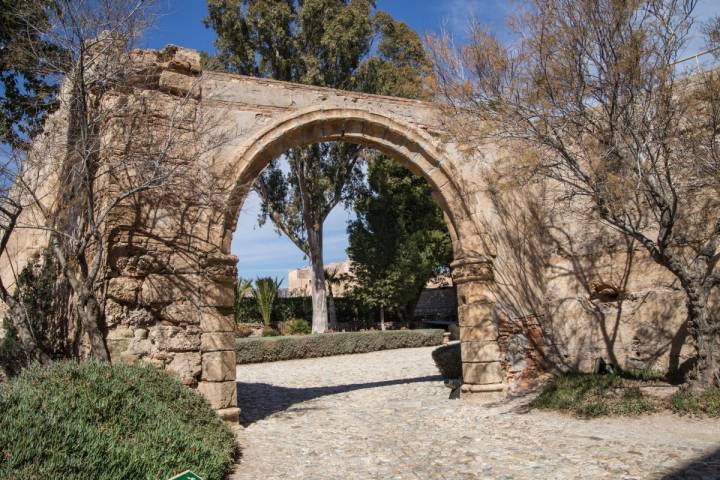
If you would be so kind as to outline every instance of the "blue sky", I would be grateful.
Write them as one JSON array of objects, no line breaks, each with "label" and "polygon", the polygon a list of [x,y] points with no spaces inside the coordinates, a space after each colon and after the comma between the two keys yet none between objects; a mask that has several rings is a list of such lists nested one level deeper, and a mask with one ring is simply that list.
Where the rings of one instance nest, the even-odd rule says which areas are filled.
[{"label": "blue sky", "polygon": [[[452,34],[460,43],[465,37],[468,20],[474,17],[486,25],[502,38],[507,35],[504,18],[512,9],[512,0],[377,0],[378,9],[389,12],[397,19],[404,21],[421,34],[446,31]],[[260,227],[256,224],[259,207],[259,199],[253,194],[248,198],[241,214],[232,244],[233,253],[239,256],[239,274],[245,277],[270,276],[282,278],[286,287],[288,270],[307,265],[307,261],[299,250],[287,239],[278,235],[270,223]],[[204,27],[201,20],[207,15],[206,0],[159,0],[161,14],[140,45],[146,48],[161,48],[170,43],[214,53],[215,32]],[[347,245],[346,225],[351,213],[337,207],[330,215],[325,224],[324,254],[326,263],[344,259]],[[696,19],[704,19],[720,14],[720,0],[700,0],[696,12]],[[695,53],[702,48],[702,42],[697,38],[690,44],[689,53]]]}]

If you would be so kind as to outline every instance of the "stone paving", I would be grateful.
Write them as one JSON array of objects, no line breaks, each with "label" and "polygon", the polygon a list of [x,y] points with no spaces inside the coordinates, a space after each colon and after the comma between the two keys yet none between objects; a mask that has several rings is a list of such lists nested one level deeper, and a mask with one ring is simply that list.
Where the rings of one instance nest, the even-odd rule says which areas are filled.
[{"label": "stone paving", "polygon": [[720,420],[682,418],[668,414],[626,418],[583,420],[555,413],[527,411],[525,399],[502,405],[481,405],[465,399],[449,400],[450,390],[443,385],[430,358],[431,348],[417,348],[355,355],[237,366],[239,401],[245,428],[238,434],[243,456],[231,479],[343,479],[445,479],[720,479]]}]

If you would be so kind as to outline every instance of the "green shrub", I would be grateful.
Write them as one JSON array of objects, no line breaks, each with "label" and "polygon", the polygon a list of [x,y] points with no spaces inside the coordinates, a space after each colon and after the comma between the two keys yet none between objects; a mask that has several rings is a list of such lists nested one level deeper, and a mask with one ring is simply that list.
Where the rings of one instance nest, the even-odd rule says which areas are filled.
[{"label": "green shrub", "polygon": [[275,337],[280,336],[280,333],[276,330],[270,327],[267,327],[263,329],[262,333],[262,337]]},{"label": "green shrub", "polygon": [[443,330],[439,329],[376,331],[331,333],[299,336],[289,336],[270,338],[237,338],[237,360],[238,364],[267,362],[284,360],[310,358],[338,355],[370,352],[389,349],[422,347],[442,344]]},{"label": "green shrub", "polygon": [[0,367],[7,376],[14,376],[34,360],[27,350],[27,346],[23,344],[13,323],[18,319],[14,315],[23,316],[23,322],[33,334],[37,349],[50,359],[68,358],[72,356],[72,349],[68,336],[67,325],[63,319],[54,315],[56,298],[54,289],[57,278],[57,268],[50,253],[46,251],[39,263],[32,261],[22,269],[18,277],[16,289],[13,296],[18,305],[18,309],[8,309],[0,327],[5,329],[5,335],[0,341]]},{"label": "green shrub", "polygon": [[582,417],[594,417],[608,415],[634,415],[656,411],[663,406],[658,399],[643,396],[639,388],[642,382],[635,378],[625,378],[618,374],[611,374],[603,375],[597,374],[571,373],[559,376],[550,384],[545,387],[537,398],[532,401],[530,406],[534,408],[558,410],[570,412]]},{"label": "green shrub", "polygon": [[237,337],[241,337],[242,338],[251,336],[253,334],[254,330],[253,326],[243,323],[238,323],[235,327],[235,332]]},{"label": "green shrub", "polygon": [[225,478],[234,461],[234,439],[230,430],[203,399],[169,375],[153,367],[89,362],[80,363],[65,361],[45,366],[33,365],[9,382],[0,386],[0,478],[28,479],[52,478],[75,479],[166,479],[189,468],[206,480]]},{"label": "green shrub", "polygon": [[438,369],[443,377],[447,379],[456,379],[462,377],[461,346],[459,342],[456,342],[441,346],[432,352],[432,357]]},{"label": "green shrub", "polygon": [[706,415],[712,417],[720,417],[720,388],[716,387],[701,392],[695,393],[687,391],[680,391],[674,394],[670,400],[670,407],[675,413],[698,415]]},{"label": "green shrub", "polygon": [[283,329],[282,331],[284,335],[306,335],[311,333],[311,326],[306,320],[302,319],[294,319],[283,323]]},{"label": "green shrub", "polygon": [[[377,308],[364,304],[357,299],[347,296],[334,298],[335,305],[338,321],[344,323],[352,323],[362,329],[374,325],[378,322],[379,312]],[[275,324],[292,319],[304,319],[310,323],[312,319],[312,304],[311,297],[284,297],[275,299],[271,316],[271,323]],[[261,322],[261,316],[255,299],[246,297],[236,301],[235,316],[237,323],[250,323]],[[391,309],[385,311],[386,321],[390,322],[401,320],[397,312]]]}]

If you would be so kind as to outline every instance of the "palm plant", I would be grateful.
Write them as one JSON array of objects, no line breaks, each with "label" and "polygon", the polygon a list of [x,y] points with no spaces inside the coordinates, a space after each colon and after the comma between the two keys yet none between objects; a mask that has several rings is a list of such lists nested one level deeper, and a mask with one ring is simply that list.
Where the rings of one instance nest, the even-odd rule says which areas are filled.
[{"label": "palm plant", "polygon": [[247,279],[242,277],[238,277],[235,290],[235,298],[234,302],[235,319],[236,323],[240,323],[240,313],[242,310],[242,303],[246,297],[247,297],[252,293],[253,289],[253,283],[251,279]]},{"label": "palm plant", "polygon": [[270,327],[271,316],[273,305],[277,296],[282,281],[276,278],[263,277],[255,279],[255,285],[253,288],[253,294],[256,300],[264,324],[266,328]]}]

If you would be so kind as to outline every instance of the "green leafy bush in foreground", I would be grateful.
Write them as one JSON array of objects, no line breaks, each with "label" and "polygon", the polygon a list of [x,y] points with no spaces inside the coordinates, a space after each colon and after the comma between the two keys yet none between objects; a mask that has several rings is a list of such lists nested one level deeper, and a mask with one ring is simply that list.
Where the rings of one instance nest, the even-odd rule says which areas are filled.
[{"label": "green leafy bush in foreground", "polygon": [[237,348],[237,364],[268,362],[284,360],[322,357],[327,356],[370,352],[389,349],[423,347],[442,344],[443,330],[439,329],[376,331],[331,333],[297,336],[238,338],[236,342]]},{"label": "green leafy bush in foreground", "polygon": [[461,348],[460,342],[453,342],[439,347],[432,352],[432,357],[438,369],[443,377],[447,379],[457,379],[462,377]]},{"label": "green leafy bush in foreground", "polygon": [[0,386],[0,478],[26,479],[37,478],[88,479],[166,479],[189,468],[206,480],[225,478],[233,463],[235,446],[232,433],[220,418],[216,416],[206,401],[169,375],[150,366],[111,365],[93,362],[58,362],[48,366],[32,366],[10,382]]}]

